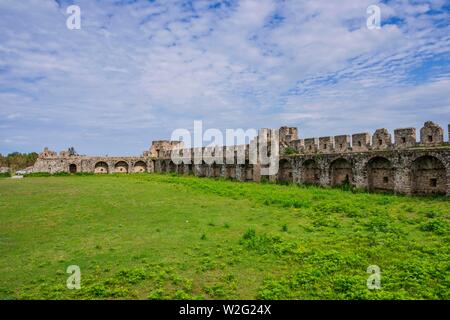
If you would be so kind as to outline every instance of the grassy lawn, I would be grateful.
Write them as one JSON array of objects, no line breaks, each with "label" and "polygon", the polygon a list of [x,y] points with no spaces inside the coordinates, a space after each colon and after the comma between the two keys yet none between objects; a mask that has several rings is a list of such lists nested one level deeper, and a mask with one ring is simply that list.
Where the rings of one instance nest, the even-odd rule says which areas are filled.
[{"label": "grassy lawn", "polygon": [[[450,299],[450,199],[443,197],[409,197],[379,194],[357,193],[335,189],[234,182],[203,178],[150,174],[136,175],[116,175],[24,178],[20,180],[0,178],[0,299],[11,299],[276,299]],[[368,265],[377,265],[381,270],[381,290],[369,290],[366,286]],[[81,290],[66,289],[68,265],[78,265],[81,269]]]}]

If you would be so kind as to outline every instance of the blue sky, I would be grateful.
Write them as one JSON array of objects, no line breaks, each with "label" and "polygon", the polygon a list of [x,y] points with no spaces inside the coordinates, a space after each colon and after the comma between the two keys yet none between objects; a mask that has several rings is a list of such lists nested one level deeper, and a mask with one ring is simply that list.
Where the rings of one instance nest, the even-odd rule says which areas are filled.
[{"label": "blue sky", "polygon": [[[372,131],[378,128],[419,127],[427,120],[433,120],[446,128],[450,118],[450,1],[307,0],[303,1],[252,0],[246,1],[106,1],[0,0],[0,153],[39,151],[46,146],[58,151],[73,145],[79,153],[97,155],[134,155],[148,149],[152,140],[167,139],[175,128],[192,128],[194,120],[203,120],[204,128],[256,128],[286,125],[298,126],[301,138]],[[66,29],[66,9],[71,3],[81,7],[81,30]],[[368,30],[366,8],[373,4],[380,6],[382,29]]]}]

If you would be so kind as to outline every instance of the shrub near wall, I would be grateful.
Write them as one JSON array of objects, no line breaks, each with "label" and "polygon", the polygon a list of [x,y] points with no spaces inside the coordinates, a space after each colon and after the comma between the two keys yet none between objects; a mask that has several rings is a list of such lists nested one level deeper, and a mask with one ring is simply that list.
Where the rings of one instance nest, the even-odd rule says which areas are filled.
[{"label": "shrub near wall", "polygon": [[57,176],[55,177],[62,176],[93,176],[94,174],[95,173],[87,172],[80,172],[72,174],[67,172],[60,172],[52,174],[45,172],[36,172],[32,173],[29,173],[24,175],[24,177],[46,177]]},{"label": "shrub near wall", "polygon": [[48,177],[53,176],[49,173],[43,172],[37,172],[33,173],[28,173],[22,176],[27,177]]}]

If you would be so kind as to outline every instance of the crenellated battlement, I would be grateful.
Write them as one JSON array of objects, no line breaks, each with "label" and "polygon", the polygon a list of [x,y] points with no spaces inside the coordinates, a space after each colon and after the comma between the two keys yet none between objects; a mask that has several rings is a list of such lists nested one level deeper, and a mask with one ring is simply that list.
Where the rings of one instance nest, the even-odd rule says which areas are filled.
[{"label": "crenellated battlement", "polygon": [[[295,154],[301,155],[320,154],[337,154],[359,152],[365,152],[387,150],[401,150],[413,148],[419,148],[436,147],[448,145],[444,140],[443,128],[431,121],[426,121],[420,131],[420,138],[417,142],[416,132],[416,128],[400,128],[394,130],[394,141],[390,132],[385,128],[376,129],[372,136],[369,132],[349,135],[344,135],[328,136],[316,138],[305,138],[299,139],[297,128],[284,126],[279,129],[279,133],[280,155],[283,155],[285,149],[295,150]],[[201,155],[213,157],[217,155],[218,148],[224,148],[221,152],[224,157],[229,159],[233,153],[237,154],[239,150],[245,149],[246,159],[248,159],[248,153],[249,145],[228,146],[218,147],[184,148],[182,141],[160,140],[153,141],[150,149],[143,152],[143,157],[147,157],[159,159],[170,159],[174,150],[185,158],[189,157],[194,158],[194,155]],[[58,153],[45,148],[43,152],[39,155],[39,158],[64,158],[76,156],[65,150]],[[260,135],[264,135],[270,137],[272,129],[264,128],[260,130]]]},{"label": "crenellated battlement", "polygon": [[394,130],[394,142],[390,132],[385,128],[377,129],[372,135],[369,133],[358,133],[351,135],[341,135],[316,138],[310,138],[291,140],[289,146],[295,149],[298,154],[332,153],[365,152],[383,150],[398,150],[410,148],[433,147],[441,146],[445,145],[443,130],[440,126],[428,120],[420,130],[420,139],[417,141],[415,128],[402,128]]}]

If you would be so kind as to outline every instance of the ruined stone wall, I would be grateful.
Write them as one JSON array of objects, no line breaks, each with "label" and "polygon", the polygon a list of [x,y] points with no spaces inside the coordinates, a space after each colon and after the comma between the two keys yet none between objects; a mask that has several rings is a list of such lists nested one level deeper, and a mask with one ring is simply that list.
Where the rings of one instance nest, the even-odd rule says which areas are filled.
[{"label": "ruined stone wall", "polygon": [[150,172],[154,172],[154,163],[150,157],[91,157],[87,156],[45,157],[40,156],[37,160],[33,167],[33,172],[47,172],[52,174],[62,172],[78,173],[82,172],[91,173],[129,173]]},{"label": "ruined stone wall", "polygon": [[[438,125],[428,120],[420,130],[420,139],[417,141],[415,128],[395,129],[394,134],[394,142],[390,133],[385,129],[377,129],[372,136],[368,133],[300,139],[296,128],[284,127],[280,129],[280,156],[278,173],[273,176],[261,176],[261,166],[250,161],[249,145],[209,148],[184,148],[179,141],[162,140],[153,142],[150,150],[139,157],[99,157],[71,156],[65,152],[58,154],[46,148],[40,155],[33,168],[33,172],[84,172],[105,173],[174,172],[181,174],[190,174],[201,177],[219,177],[243,181],[259,181],[263,180],[332,186],[347,184],[353,187],[376,191],[410,194],[429,194],[436,193],[450,195],[450,144],[444,141],[443,129]],[[195,156],[203,155],[203,160],[199,162],[189,162]],[[295,150],[295,154],[282,154],[288,147],[290,151]],[[173,151],[179,155],[178,162],[173,160]],[[271,134],[270,130],[264,129],[267,134]],[[237,158],[240,153],[244,158]],[[224,161],[216,161],[218,157]]]}]

